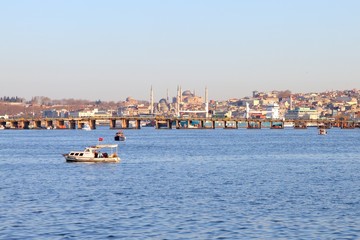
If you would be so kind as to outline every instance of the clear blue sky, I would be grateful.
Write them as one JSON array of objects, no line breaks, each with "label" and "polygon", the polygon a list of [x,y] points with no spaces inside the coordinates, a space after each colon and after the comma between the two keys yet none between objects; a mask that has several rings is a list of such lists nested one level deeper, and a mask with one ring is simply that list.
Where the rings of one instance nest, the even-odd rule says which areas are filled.
[{"label": "clear blue sky", "polygon": [[17,96],[29,99],[33,96],[46,96],[54,99],[71,98],[120,101],[129,96],[148,101],[151,84],[154,89],[156,101],[165,96],[167,88],[173,97],[179,84],[184,89],[195,90],[198,95],[203,96],[205,85],[209,90],[209,98],[219,100],[249,96],[253,91],[290,90],[295,93],[360,88],[360,1],[356,0],[277,0],[201,0],[146,1],[134,0],[95,1],[83,0],[53,1],[38,1],[2,0],[0,6],[0,96]]}]

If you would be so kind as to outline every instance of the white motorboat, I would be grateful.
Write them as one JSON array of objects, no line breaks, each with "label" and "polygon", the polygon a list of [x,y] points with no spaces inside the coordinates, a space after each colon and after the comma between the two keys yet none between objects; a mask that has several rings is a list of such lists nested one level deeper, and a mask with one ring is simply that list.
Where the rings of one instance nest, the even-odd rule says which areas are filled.
[{"label": "white motorboat", "polygon": [[66,154],[63,154],[67,162],[80,162],[95,163],[120,162],[120,158],[119,158],[117,153],[118,149],[118,145],[116,144],[102,144],[104,145],[99,145],[87,147],[82,151],[72,151]]},{"label": "white motorboat", "polygon": [[292,122],[284,122],[284,128],[293,128],[294,127],[294,123]]},{"label": "white motorboat", "polygon": [[89,131],[91,131],[92,130],[89,124],[84,124],[82,128],[82,130]]},{"label": "white motorboat", "polygon": [[324,128],[320,128],[319,131],[319,135],[326,135],[327,134],[327,130]]}]

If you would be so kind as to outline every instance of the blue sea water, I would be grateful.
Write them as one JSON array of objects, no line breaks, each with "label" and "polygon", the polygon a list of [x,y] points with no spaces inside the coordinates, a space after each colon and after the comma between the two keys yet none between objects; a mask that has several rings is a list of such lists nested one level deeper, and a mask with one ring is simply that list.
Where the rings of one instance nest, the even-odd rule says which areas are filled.
[{"label": "blue sea water", "polygon": [[328,135],[318,135],[315,127],[304,130],[287,129],[235,130],[157,130],[150,128],[124,131],[128,140],[119,143],[120,164],[90,164],[66,163],[61,154],[96,144],[99,137],[104,137],[104,143],[114,143],[113,138],[116,131],[101,127],[93,131],[71,130],[5,130],[0,132],[0,239],[360,239],[360,130],[329,129]]}]

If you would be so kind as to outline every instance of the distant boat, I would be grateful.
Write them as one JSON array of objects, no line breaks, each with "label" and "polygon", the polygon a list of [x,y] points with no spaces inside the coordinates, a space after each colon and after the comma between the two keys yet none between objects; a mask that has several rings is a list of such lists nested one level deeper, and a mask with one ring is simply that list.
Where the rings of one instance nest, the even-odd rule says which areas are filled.
[{"label": "distant boat", "polygon": [[90,128],[89,124],[84,124],[84,127],[83,125],[82,130],[89,131],[92,129]]},{"label": "distant boat", "polygon": [[0,125],[0,130],[4,130],[6,128],[2,125]]},{"label": "distant boat", "polygon": [[320,128],[319,131],[319,135],[326,135],[327,134],[327,130],[324,128]]},{"label": "distant boat", "polygon": [[294,123],[292,122],[285,122],[284,124],[284,128],[293,128],[294,127]]},{"label": "distant boat", "polygon": [[126,139],[126,138],[123,132],[121,131],[119,131],[115,134],[114,139],[116,141],[125,141]]}]

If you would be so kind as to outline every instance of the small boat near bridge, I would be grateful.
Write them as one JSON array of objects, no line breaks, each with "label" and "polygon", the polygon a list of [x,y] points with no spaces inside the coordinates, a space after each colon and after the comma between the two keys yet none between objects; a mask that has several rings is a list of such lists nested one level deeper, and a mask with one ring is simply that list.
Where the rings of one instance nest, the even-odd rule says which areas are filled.
[{"label": "small boat near bridge", "polygon": [[126,139],[126,137],[122,131],[119,131],[115,134],[114,139],[116,141],[125,141]]}]

